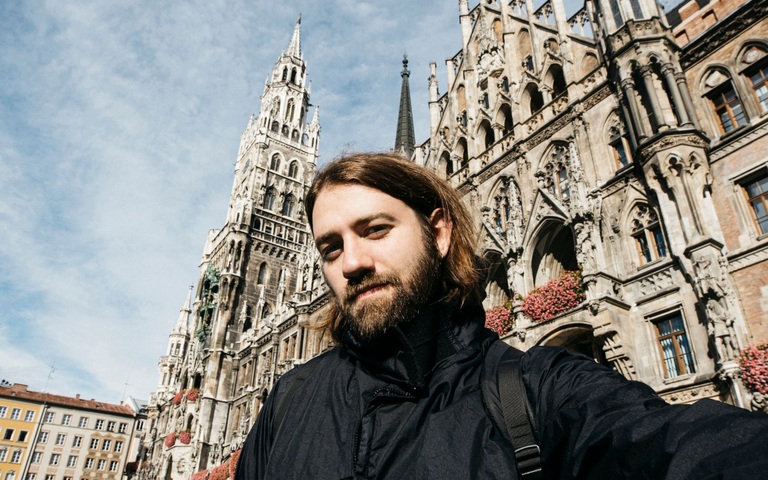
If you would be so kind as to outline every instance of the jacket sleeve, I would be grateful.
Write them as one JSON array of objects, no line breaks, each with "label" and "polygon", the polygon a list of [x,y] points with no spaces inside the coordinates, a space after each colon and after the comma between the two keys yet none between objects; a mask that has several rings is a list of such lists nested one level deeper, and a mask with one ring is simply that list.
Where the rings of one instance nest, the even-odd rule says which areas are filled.
[{"label": "jacket sleeve", "polygon": [[671,405],[661,400],[648,385],[631,381],[583,356],[569,353],[561,349],[535,347],[528,351],[521,361],[523,378],[534,413],[541,450],[544,478],[563,479],[711,479],[744,479],[763,478],[768,470],[768,415],[754,413],[716,401],[703,400],[691,405]]}]

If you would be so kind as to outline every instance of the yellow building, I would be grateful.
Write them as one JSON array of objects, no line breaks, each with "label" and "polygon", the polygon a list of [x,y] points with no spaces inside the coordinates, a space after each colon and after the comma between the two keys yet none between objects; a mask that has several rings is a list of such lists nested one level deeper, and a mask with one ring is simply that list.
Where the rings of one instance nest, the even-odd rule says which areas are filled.
[{"label": "yellow building", "polygon": [[[2,388],[0,394],[0,480],[21,480],[23,471],[28,462],[29,453],[40,423],[42,404],[13,395],[15,388]],[[18,385],[14,387],[22,387]]]}]

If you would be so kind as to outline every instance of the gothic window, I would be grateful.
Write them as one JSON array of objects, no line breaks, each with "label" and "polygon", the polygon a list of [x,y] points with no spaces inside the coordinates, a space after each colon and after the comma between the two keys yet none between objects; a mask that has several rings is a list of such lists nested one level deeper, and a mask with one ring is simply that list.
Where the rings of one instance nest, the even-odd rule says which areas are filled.
[{"label": "gothic window", "polygon": [[446,151],[441,154],[439,164],[441,169],[444,174],[445,178],[447,178],[453,174],[453,165],[449,153]]},{"label": "gothic window", "polygon": [[706,94],[718,123],[721,133],[728,133],[742,126],[747,124],[747,118],[738,95],[729,76],[721,70],[715,70],[706,77],[705,86],[710,89]]},{"label": "gothic window", "polygon": [[550,154],[542,171],[536,174],[542,179],[540,180],[550,193],[566,203],[570,197],[570,179],[569,168],[570,158],[567,145],[559,144],[554,147]]},{"label": "gothic window", "polygon": [[632,222],[631,229],[631,233],[636,245],[639,260],[641,265],[654,261],[667,256],[667,248],[664,236],[659,222],[655,212],[647,204],[641,204],[636,208]]},{"label": "gothic window", "polygon": [[761,177],[751,180],[743,185],[751,209],[754,216],[753,218],[760,234],[764,234],[768,233],[768,174],[763,173]]},{"label": "gothic window", "polygon": [[293,120],[294,115],[295,111],[295,105],[293,99],[289,100],[287,106],[286,105],[285,120],[287,122],[292,122]]},{"label": "gothic window", "polygon": [[296,83],[296,79],[297,73],[296,68],[293,68],[291,73],[291,77],[290,82],[295,84]]},{"label": "gothic window", "polygon": [[281,214],[285,216],[291,216],[293,212],[294,208],[295,202],[294,196],[291,194],[287,194],[282,205]]},{"label": "gothic window", "polygon": [[282,136],[287,137],[289,137],[289,129],[287,125],[283,125],[281,132]]},{"label": "gothic window", "polygon": [[609,0],[609,3],[612,17],[613,17],[614,24],[616,28],[623,26],[624,22],[622,16],[621,9],[619,4],[619,0]]},{"label": "gothic window", "polygon": [[270,186],[265,193],[262,208],[269,210],[273,210],[276,196],[274,188]]},{"label": "gothic window", "polygon": [[509,134],[513,129],[513,119],[511,109],[508,105],[504,104],[501,109],[501,112],[503,116],[503,136]]},{"label": "gothic window", "polygon": [[288,74],[288,70],[287,67],[284,67],[282,73],[282,80],[284,83],[287,79]]},{"label": "gothic window", "polygon": [[466,168],[468,165],[468,151],[466,139],[462,138],[457,142],[456,152],[460,159],[459,162],[459,170]]},{"label": "gothic window", "polygon": [[630,0],[630,5],[632,9],[635,19],[642,19],[643,17],[643,13],[641,7],[641,6],[638,0]]},{"label": "gothic window", "polygon": [[456,90],[456,94],[457,110],[461,112],[466,110],[466,93],[464,85],[460,85]]},{"label": "gothic window", "polygon": [[611,148],[616,165],[618,169],[625,167],[631,163],[631,159],[629,145],[627,139],[617,127],[612,127],[610,130],[609,144]]},{"label": "gothic window", "polygon": [[298,142],[299,140],[299,134],[298,130],[293,130],[291,137],[291,140],[295,142]]},{"label": "gothic window", "polygon": [[268,273],[268,268],[266,262],[263,262],[260,266],[258,271],[257,280],[257,284],[260,285],[264,285],[266,281],[267,271]]},{"label": "gothic window", "polygon": [[261,224],[260,219],[253,215],[251,221],[251,227],[256,230],[260,230],[261,226]]},{"label": "gothic window", "polygon": [[490,104],[489,97],[487,93],[484,93],[481,98],[481,103],[483,107],[483,108],[487,110],[490,106]]},{"label": "gothic window", "polygon": [[665,378],[673,378],[682,375],[695,373],[695,368],[692,353],[688,339],[684,322],[681,314],[677,313],[669,317],[654,322],[657,333],[658,344]]},{"label": "gothic window", "polygon": [[768,112],[768,58],[764,49],[757,46],[751,46],[746,50],[742,56],[742,64],[747,65],[743,73],[748,79],[762,112]]},{"label": "gothic window", "polygon": [[532,55],[527,55],[524,59],[523,64],[524,68],[530,72],[534,72],[534,66],[533,59]]},{"label": "gothic window", "polygon": [[296,178],[298,174],[298,162],[294,161],[292,161],[289,167],[288,176],[292,178]]},{"label": "gothic window", "polygon": [[502,80],[502,88],[504,92],[509,93],[509,82],[508,77],[504,76]]},{"label": "gothic window", "polygon": [[490,124],[486,119],[480,125],[481,130],[483,133],[484,142],[485,150],[489,148],[495,143],[494,132]]},{"label": "gothic window", "polygon": [[562,68],[558,65],[554,65],[549,69],[548,82],[552,89],[553,93],[553,97],[557,97],[562,94],[566,92],[567,88],[566,82]]},{"label": "gothic window", "polygon": [[262,319],[264,319],[268,317],[270,313],[271,309],[269,305],[270,304],[265,303],[262,309],[261,316]]},{"label": "gothic window", "polygon": [[277,133],[278,133],[280,129],[279,123],[277,121],[273,121],[271,125],[271,131]]},{"label": "gothic window", "polygon": [[569,200],[570,194],[570,182],[568,176],[568,172],[565,166],[561,166],[557,171],[557,174],[553,183],[553,187],[552,192],[560,198],[565,201]]},{"label": "gothic window", "polygon": [[281,102],[279,98],[275,98],[274,101],[273,107],[271,113],[272,118],[277,118],[280,112],[281,104]]},{"label": "gothic window", "polygon": [[542,94],[536,85],[530,84],[526,89],[526,95],[528,98],[528,102],[530,115],[532,115],[540,110],[544,106],[544,102]]},{"label": "gothic window", "polygon": [[280,158],[278,154],[274,154],[271,159],[270,164],[270,169],[274,171],[278,171],[280,167]]},{"label": "gothic window", "polygon": [[302,137],[301,141],[302,145],[306,146],[308,145],[309,137],[306,133],[302,135]]}]

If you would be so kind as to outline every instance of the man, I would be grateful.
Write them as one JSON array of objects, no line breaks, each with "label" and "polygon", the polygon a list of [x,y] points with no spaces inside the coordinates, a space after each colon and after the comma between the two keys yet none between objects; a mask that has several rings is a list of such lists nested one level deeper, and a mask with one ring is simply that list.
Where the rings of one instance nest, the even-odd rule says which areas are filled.
[{"label": "man", "polygon": [[[335,298],[327,324],[338,346],[283,376],[266,401],[244,447],[236,479],[515,479],[519,477],[513,448],[505,428],[493,417],[499,398],[481,393],[484,378],[495,378],[498,359],[491,358],[499,338],[485,328],[475,264],[473,223],[456,192],[432,173],[392,154],[355,154],[334,161],[319,173],[308,193],[305,204],[326,280]],[[767,478],[768,417],[707,400],[692,406],[667,406],[648,386],[630,381],[584,357],[544,347],[530,349],[520,360],[520,369],[541,452],[543,478],[642,479]]]}]

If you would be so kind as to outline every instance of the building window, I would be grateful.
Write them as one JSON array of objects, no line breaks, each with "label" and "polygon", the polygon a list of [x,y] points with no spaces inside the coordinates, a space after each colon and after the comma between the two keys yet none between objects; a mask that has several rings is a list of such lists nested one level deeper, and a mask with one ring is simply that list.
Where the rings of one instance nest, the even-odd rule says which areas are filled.
[{"label": "building window", "polygon": [[768,63],[759,68],[749,76],[754,91],[763,112],[768,111]]},{"label": "building window", "polygon": [[71,415],[67,414],[64,414],[62,418],[62,425],[69,426],[71,422]]},{"label": "building window", "polygon": [[281,214],[285,216],[291,216],[293,212],[295,201],[293,195],[287,194],[284,199],[283,205],[282,207]]},{"label": "building window", "polygon": [[21,431],[20,430],[17,441],[22,442],[26,441],[27,435],[28,435],[28,431]]},{"label": "building window", "polygon": [[100,470],[104,470],[106,465],[106,460],[102,459],[99,459],[97,465],[97,469]]},{"label": "building window", "polygon": [[667,256],[667,249],[664,236],[657,217],[654,211],[647,205],[641,205],[637,207],[632,223],[632,229],[631,236],[634,238],[641,266],[642,265]]},{"label": "building window", "polygon": [[112,472],[116,472],[118,467],[118,462],[116,461],[111,461],[110,464],[110,469],[108,469]]},{"label": "building window", "polygon": [[7,472],[5,476],[5,480],[15,480],[15,478],[16,474],[14,470],[11,470]]},{"label": "building window", "polygon": [[81,436],[75,436],[73,440],[73,442],[72,446],[75,448],[77,448],[81,446],[83,437]]},{"label": "building window", "polygon": [[39,433],[38,439],[38,443],[46,443],[47,441],[48,436],[48,432],[43,431]]},{"label": "building window", "polygon": [[60,461],[60,454],[52,454],[49,463],[51,465],[58,465]]},{"label": "building window", "polygon": [[45,480],[55,480],[55,477],[56,476],[48,474],[50,475],[46,475]]},{"label": "building window", "polygon": [[87,428],[88,424],[88,418],[86,417],[80,417],[79,422],[79,427],[82,428]]},{"label": "building window", "polygon": [[112,432],[114,432],[116,422],[112,421],[109,421],[107,424],[107,431]]},{"label": "building window", "polygon": [[273,210],[274,208],[275,197],[276,197],[274,188],[270,187],[266,191],[264,195],[263,204],[262,202],[262,207],[267,210]]},{"label": "building window", "polygon": [[722,133],[728,133],[746,124],[747,120],[745,112],[730,80],[729,79],[707,95],[710,101]]},{"label": "building window", "polygon": [[270,163],[270,168],[271,170],[278,171],[280,166],[280,158],[278,154],[276,154],[272,156]]},{"label": "building window", "polygon": [[618,169],[625,167],[631,163],[631,158],[629,154],[629,145],[626,139],[617,128],[612,128],[610,134],[609,144],[611,148],[616,165]]},{"label": "building window", "polygon": [[116,441],[115,444],[114,452],[118,453],[122,451],[123,442],[121,441]]},{"label": "building window", "polygon": [[57,434],[56,443],[55,443],[57,446],[64,445],[66,438],[66,436],[67,435],[59,433],[61,434]]},{"label": "building window", "polygon": [[768,233],[768,175],[765,174],[761,177],[753,180],[743,185],[750,206],[760,235]]},{"label": "building window", "polygon": [[554,190],[553,193],[566,202],[569,198],[570,194],[570,186],[569,182],[568,173],[566,169],[562,166],[557,172],[553,186]]},{"label": "building window", "polygon": [[87,469],[92,469],[93,467],[94,459],[92,458],[87,458],[85,462],[85,464],[84,468]]},{"label": "building window", "polygon": [[7,428],[4,433],[3,439],[7,441],[11,441],[15,430],[13,429]]},{"label": "building window", "polygon": [[1,449],[0,450],[0,463],[6,462],[7,456],[7,449],[5,448]]},{"label": "building window", "polygon": [[68,459],[67,466],[68,467],[75,467],[77,463],[78,457],[73,455],[70,455]]},{"label": "building window", "polygon": [[25,421],[29,422],[33,422],[35,417],[35,412],[32,410],[27,410],[25,413]]},{"label": "building window", "polygon": [[100,419],[96,421],[95,428],[97,430],[103,430],[104,425],[104,421]]},{"label": "building window", "polygon": [[12,463],[17,464],[21,462],[22,452],[19,450],[17,450],[12,453],[10,461]]},{"label": "building window", "polygon": [[109,451],[111,446],[111,440],[106,439],[104,440],[103,441],[102,450],[107,451]]},{"label": "building window", "polygon": [[136,426],[137,431],[142,431],[144,426],[144,420],[139,420],[137,423],[137,428]]},{"label": "building window", "polygon": [[294,178],[296,178],[298,174],[298,163],[294,161],[290,164],[289,169],[289,177]]},{"label": "building window", "polygon": [[26,480],[36,480],[36,474],[34,473],[28,473],[26,477]]},{"label": "building window", "polygon": [[42,452],[34,452],[32,456],[31,462],[36,464],[40,462],[42,458]]},{"label": "building window", "polygon": [[5,417],[7,413],[7,407],[3,406],[0,406],[0,418],[5,418]]},{"label": "building window", "polygon": [[20,420],[21,410],[20,408],[13,408],[11,412],[11,416],[10,419],[13,420]]},{"label": "building window", "polygon": [[120,423],[119,425],[118,432],[121,433],[125,433],[127,428],[127,424],[125,423]]},{"label": "building window", "polygon": [[668,318],[655,322],[658,335],[658,342],[665,378],[673,378],[681,375],[690,374],[695,372],[691,349],[689,344],[685,327],[682,316],[678,313]]},{"label": "building window", "polygon": [[53,423],[55,416],[56,415],[52,412],[48,412],[45,414],[44,421],[46,423]]}]

